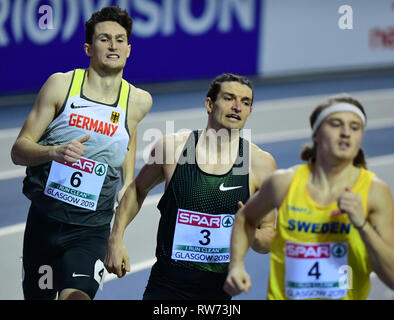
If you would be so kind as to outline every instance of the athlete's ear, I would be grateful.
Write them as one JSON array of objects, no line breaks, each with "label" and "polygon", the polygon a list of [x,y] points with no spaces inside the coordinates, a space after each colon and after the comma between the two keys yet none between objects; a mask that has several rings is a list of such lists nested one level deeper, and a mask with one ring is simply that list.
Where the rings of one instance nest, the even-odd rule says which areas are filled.
[{"label": "athlete's ear", "polygon": [[90,57],[91,57],[91,45],[87,43],[84,43],[84,50],[86,55]]},{"label": "athlete's ear", "polygon": [[129,58],[131,53],[131,43],[129,43],[128,46],[127,58]]},{"label": "athlete's ear", "polygon": [[316,131],[312,134],[312,137],[311,137],[314,144],[317,144],[318,142],[318,137],[317,136],[318,130]]},{"label": "athlete's ear", "polygon": [[212,112],[213,108],[213,102],[211,98],[209,97],[208,96],[205,100],[205,106],[208,114],[210,114]]}]

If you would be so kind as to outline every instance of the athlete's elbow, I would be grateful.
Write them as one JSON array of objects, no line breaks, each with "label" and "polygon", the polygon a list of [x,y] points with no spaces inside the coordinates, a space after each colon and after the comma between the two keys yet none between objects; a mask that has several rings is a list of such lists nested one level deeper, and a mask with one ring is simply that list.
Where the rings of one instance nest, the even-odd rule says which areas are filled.
[{"label": "athlete's elbow", "polygon": [[253,242],[251,246],[253,250],[257,252],[262,254],[266,254],[270,252],[271,248],[271,244],[275,234],[275,232],[274,228],[270,227],[258,227],[255,232],[254,238]]},{"label": "athlete's elbow", "polygon": [[257,241],[254,241],[251,246],[252,249],[256,252],[262,254],[268,254],[270,252],[270,248],[261,243]]},{"label": "athlete's elbow", "polygon": [[11,159],[13,163],[13,164],[18,165],[24,165],[22,157],[20,157],[18,150],[18,148],[16,144],[14,144],[11,150]]}]

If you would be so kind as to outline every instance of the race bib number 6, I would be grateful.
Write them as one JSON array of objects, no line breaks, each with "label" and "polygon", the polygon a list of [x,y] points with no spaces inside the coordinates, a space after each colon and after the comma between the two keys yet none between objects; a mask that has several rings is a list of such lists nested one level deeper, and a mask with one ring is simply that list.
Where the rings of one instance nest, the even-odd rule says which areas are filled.
[{"label": "race bib number 6", "polygon": [[172,259],[179,260],[206,263],[228,263],[230,256],[230,242],[232,226],[234,221],[234,215],[224,214],[215,215],[181,209],[178,209],[172,252]]},{"label": "race bib number 6", "polygon": [[81,157],[76,163],[67,162],[61,163],[53,160],[44,193],[46,195],[72,205],[94,211],[97,207],[98,200],[106,175],[108,164],[84,158]]}]

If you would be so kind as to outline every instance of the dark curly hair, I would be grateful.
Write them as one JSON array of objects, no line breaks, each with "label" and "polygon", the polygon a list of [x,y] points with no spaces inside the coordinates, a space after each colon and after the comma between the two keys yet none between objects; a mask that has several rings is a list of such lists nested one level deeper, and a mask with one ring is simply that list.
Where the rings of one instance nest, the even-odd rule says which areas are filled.
[{"label": "dark curly hair", "polygon": [[93,35],[95,31],[95,27],[98,23],[108,21],[114,21],[118,23],[125,28],[127,34],[128,42],[130,39],[133,23],[132,18],[128,15],[127,11],[116,6],[108,6],[110,7],[105,7],[98,11],[92,14],[91,18],[87,21],[85,25],[86,31],[86,43],[92,44]]}]

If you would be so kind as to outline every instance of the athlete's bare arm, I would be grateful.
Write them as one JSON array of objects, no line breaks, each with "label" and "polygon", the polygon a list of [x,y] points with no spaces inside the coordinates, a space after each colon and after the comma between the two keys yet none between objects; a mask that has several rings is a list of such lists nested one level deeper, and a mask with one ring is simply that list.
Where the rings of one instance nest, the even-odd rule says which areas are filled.
[{"label": "athlete's bare arm", "polygon": [[131,134],[128,145],[128,152],[127,152],[121,169],[122,177],[122,187],[118,194],[119,203],[126,189],[133,179],[135,170],[136,146],[137,127],[138,123],[142,120],[152,107],[152,97],[148,92],[130,85],[130,91],[128,107],[128,117],[127,121],[129,133]]},{"label": "athlete's bare arm", "polygon": [[65,145],[55,146],[42,146],[37,143],[46,129],[59,111],[65,101],[72,77],[72,71],[67,73],[56,73],[50,76],[39,92],[32,110],[28,116],[15,142],[11,151],[11,157],[14,164],[26,166],[36,166],[53,160],[74,162],[78,160],[81,155],[83,155],[85,148],[82,143],[90,139],[88,135],[77,140],[74,140]]},{"label": "athlete's bare arm", "polygon": [[389,187],[381,180],[375,177],[372,182],[368,199],[368,222],[364,227],[359,230],[361,236],[367,249],[369,257],[373,270],[387,286],[394,290],[394,208],[393,199]]},{"label": "athlete's bare arm", "polygon": [[131,134],[128,145],[128,150],[127,152],[121,168],[122,186],[121,190],[118,192],[117,199],[118,203],[120,203],[122,197],[128,186],[132,181],[134,176],[135,169],[136,151],[136,142],[137,130],[136,128],[132,134]]},{"label": "athlete's bare arm", "polygon": [[[251,184],[250,188],[253,195],[257,190],[259,190],[264,181],[268,176],[270,174],[278,168],[275,161],[271,154],[262,150],[252,143],[251,146],[252,156],[251,161],[251,169],[250,176]],[[275,210],[273,210],[262,219],[256,230],[254,240],[251,246],[254,251],[265,254],[269,252],[272,240],[275,234],[275,221],[276,217]]]},{"label": "athlete's bare arm", "polygon": [[108,251],[104,262],[108,271],[116,274],[120,277],[124,276],[130,269],[129,257],[123,239],[124,233],[127,226],[135,217],[139,211],[144,201],[150,190],[165,180],[167,184],[171,178],[177,164],[172,162],[172,157],[176,152],[185,142],[183,138],[179,139],[174,139],[176,135],[171,135],[158,140],[155,144],[151,152],[149,162],[143,166],[136,178],[127,188],[124,194],[115,214],[115,218],[113,228],[108,243]]},{"label": "athlete's bare arm", "polygon": [[230,257],[229,272],[223,289],[229,294],[233,296],[249,290],[251,285],[251,281],[249,276],[245,269],[244,263],[244,259],[248,249],[254,240],[255,230],[257,226],[261,223],[261,219],[271,211],[279,208],[286,195],[294,174],[294,169],[278,170],[272,173],[264,182],[262,186],[247,202],[244,207],[239,210],[234,221],[233,230],[231,238],[231,252]]}]

